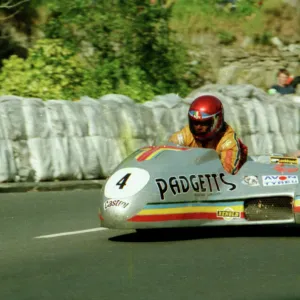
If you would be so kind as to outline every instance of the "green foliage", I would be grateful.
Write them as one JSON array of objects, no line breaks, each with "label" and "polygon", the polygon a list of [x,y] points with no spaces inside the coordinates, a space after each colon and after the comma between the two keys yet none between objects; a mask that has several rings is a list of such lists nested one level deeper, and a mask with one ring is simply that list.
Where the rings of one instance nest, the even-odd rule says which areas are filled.
[{"label": "green foliage", "polygon": [[[226,4],[226,0],[177,0],[173,8],[173,16],[171,20],[171,26],[180,33],[184,33],[187,35],[199,34],[199,32],[206,32],[208,31],[217,34],[225,28],[230,28],[230,31],[235,35],[235,33],[240,33],[242,28],[249,23],[244,19],[260,12],[262,10],[257,6],[258,0],[236,0],[236,7],[233,11],[230,3]],[[225,37],[226,41],[228,36]],[[221,34],[221,40],[223,35]]]},{"label": "green foliage", "polygon": [[235,35],[230,32],[224,30],[220,30],[222,31],[218,32],[218,36],[220,43],[220,44],[229,45],[236,41],[236,39]]},{"label": "green foliage", "polygon": [[272,39],[273,35],[272,33],[267,31],[268,32],[263,32],[260,34],[255,35],[254,39],[254,43],[266,46],[272,44],[271,41],[271,37]]},{"label": "green foliage", "polygon": [[180,23],[180,19],[184,18],[189,19],[194,15],[203,16],[208,16],[222,18],[229,14],[233,18],[242,18],[250,15],[257,11],[258,8],[256,4],[258,2],[255,0],[236,0],[236,9],[233,14],[231,10],[230,11],[231,4],[224,0],[177,0],[174,6],[173,11],[173,18],[178,20]]},{"label": "green foliage", "polygon": [[122,82],[121,80],[119,88],[117,92],[120,94],[127,95],[131,95],[131,98],[135,99],[139,102],[142,102],[147,101],[154,98],[155,94],[152,87],[148,82],[147,84],[147,77],[145,73],[139,68],[132,68],[128,70],[126,81]]},{"label": "green foliage", "polygon": [[4,60],[2,71],[0,74],[0,90],[2,94],[12,94],[31,97],[39,97],[45,99],[70,99],[79,90],[81,81],[83,79],[84,69],[80,59],[70,50],[64,47],[61,40],[40,40],[29,52],[28,58],[26,60],[13,55],[10,59]]},{"label": "green foliage", "polygon": [[164,7],[159,4],[151,5],[149,0],[65,0],[39,1],[35,3],[46,3],[50,13],[47,21],[42,28],[46,38],[40,41],[30,50],[26,59],[22,59],[15,56],[3,61],[3,67],[0,76],[1,81],[0,86],[2,93],[10,93],[32,97],[70,99],[75,99],[85,94],[94,97],[99,97],[105,94],[112,93],[124,94],[140,102],[151,100],[156,94],[163,94],[171,92],[184,94],[188,92],[188,81],[185,76],[188,67],[185,63],[186,59],[186,50],[175,42],[173,34],[168,25],[171,17],[171,8]]},{"label": "green foliage", "polygon": [[30,39],[33,34],[34,30],[34,24],[38,18],[38,14],[36,8],[39,4],[40,6],[42,0],[4,0],[0,2],[0,66],[2,66],[1,60],[7,58],[12,54],[16,54],[21,57],[26,57],[27,53],[27,47],[30,43]]},{"label": "green foliage", "polygon": [[[171,15],[171,9],[156,5],[151,5],[149,0],[116,0],[112,1],[100,0],[96,1],[88,0],[68,0],[64,1],[52,1],[49,6],[52,11],[52,16],[44,27],[47,38],[59,38],[64,40],[67,46],[71,48],[74,52],[82,54],[88,67],[85,75],[85,80],[81,91],[98,97],[105,93],[122,93],[140,102],[148,100],[156,94],[162,94],[170,92],[181,93],[187,93],[188,86],[184,76],[187,69],[185,64],[186,56],[185,49],[177,44],[168,25]],[[85,55],[84,44],[88,42],[92,55]]]},{"label": "green foliage", "polygon": [[[20,57],[15,56],[3,61],[4,65],[0,74],[0,88],[2,93],[44,98],[77,99],[84,94],[96,98],[109,93],[125,94],[139,102],[150,100],[154,95],[172,92],[186,95],[190,88],[198,88],[200,75],[204,73],[207,65],[204,60],[197,65],[188,64],[187,52],[182,43],[175,41],[173,29],[178,30],[182,39],[204,31],[212,33],[218,37],[220,44],[227,45],[234,43],[241,35],[252,36],[257,44],[268,45],[273,32],[266,25],[265,15],[282,13],[282,0],[264,0],[264,6],[259,8],[256,0],[237,0],[237,8],[233,11],[228,7],[219,4],[224,0],[176,0],[174,5],[169,7],[165,6],[166,0],[157,0],[155,5],[151,5],[149,0],[30,0],[10,9],[0,8],[0,15],[5,18],[0,22],[0,32],[3,38],[0,42],[0,59],[15,53]],[[40,41],[27,53],[27,46],[34,44],[33,29],[43,19],[42,29],[46,39]],[[20,45],[24,35],[19,40],[3,35],[13,31],[24,33],[27,39],[25,45]],[[11,22],[16,30],[8,31],[7,22]],[[11,0],[14,5],[19,0]],[[43,10],[43,16],[39,15]]]},{"label": "green foliage", "polygon": [[241,1],[237,1],[237,7],[236,14],[237,12],[238,16],[243,17],[252,15],[252,14],[257,12],[258,8],[256,4],[257,4],[258,0],[239,0]]}]

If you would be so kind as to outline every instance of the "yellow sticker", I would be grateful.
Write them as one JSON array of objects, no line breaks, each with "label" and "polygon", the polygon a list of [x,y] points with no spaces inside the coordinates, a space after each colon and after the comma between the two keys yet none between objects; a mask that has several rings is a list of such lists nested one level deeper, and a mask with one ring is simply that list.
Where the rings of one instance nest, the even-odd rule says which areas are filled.
[{"label": "yellow sticker", "polygon": [[294,157],[275,156],[270,156],[270,162],[273,163],[280,163],[287,164],[298,165],[298,158]]}]

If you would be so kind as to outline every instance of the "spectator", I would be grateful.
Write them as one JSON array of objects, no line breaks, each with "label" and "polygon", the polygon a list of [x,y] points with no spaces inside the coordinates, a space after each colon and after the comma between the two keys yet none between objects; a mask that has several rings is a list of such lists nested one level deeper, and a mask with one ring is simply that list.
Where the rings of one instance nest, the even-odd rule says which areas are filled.
[{"label": "spectator", "polygon": [[281,70],[280,68],[277,74],[277,84],[273,85],[268,91],[269,94],[278,94],[276,93],[283,94],[294,94],[295,92],[295,88],[293,84],[293,83],[295,79],[291,82],[290,81],[290,75],[287,69],[282,68]]},{"label": "spectator", "polygon": [[300,84],[300,76],[295,76],[297,77],[291,76],[290,77],[288,81],[288,84],[293,87],[296,92],[298,84]]}]

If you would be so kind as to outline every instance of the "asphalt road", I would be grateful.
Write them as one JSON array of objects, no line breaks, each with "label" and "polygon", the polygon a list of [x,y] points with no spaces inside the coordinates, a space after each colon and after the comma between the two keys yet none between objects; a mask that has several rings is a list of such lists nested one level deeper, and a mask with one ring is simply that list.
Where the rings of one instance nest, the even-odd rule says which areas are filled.
[{"label": "asphalt road", "polygon": [[196,230],[165,233],[158,237],[144,238],[131,231],[100,230],[97,215],[99,190],[86,190],[84,191],[15,193],[0,194],[0,299],[9,300],[78,299],[82,300],[97,299],[105,300],[124,299],[207,299],[238,300],[245,299],[296,300],[300,299],[300,229],[290,228],[257,227],[229,228],[203,228]]}]

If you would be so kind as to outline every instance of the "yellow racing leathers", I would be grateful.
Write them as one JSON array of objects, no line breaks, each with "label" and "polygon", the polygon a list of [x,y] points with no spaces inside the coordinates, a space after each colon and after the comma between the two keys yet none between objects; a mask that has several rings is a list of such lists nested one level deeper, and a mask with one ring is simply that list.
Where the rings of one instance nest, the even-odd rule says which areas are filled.
[{"label": "yellow racing leathers", "polygon": [[219,155],[222,164],[224,169],[229,173],[235,175],[247,159],[248,149],[237,136],[233,129],[226,122],[224,125],[224,129],[217,133],[216,137],[213,139],[205,142],[196,140],[190,130],[189,125],[185,126],[181,131],[176,132],[169,138],[169,142],[181,145],[190,147],[194,147],[214,149]]}]

